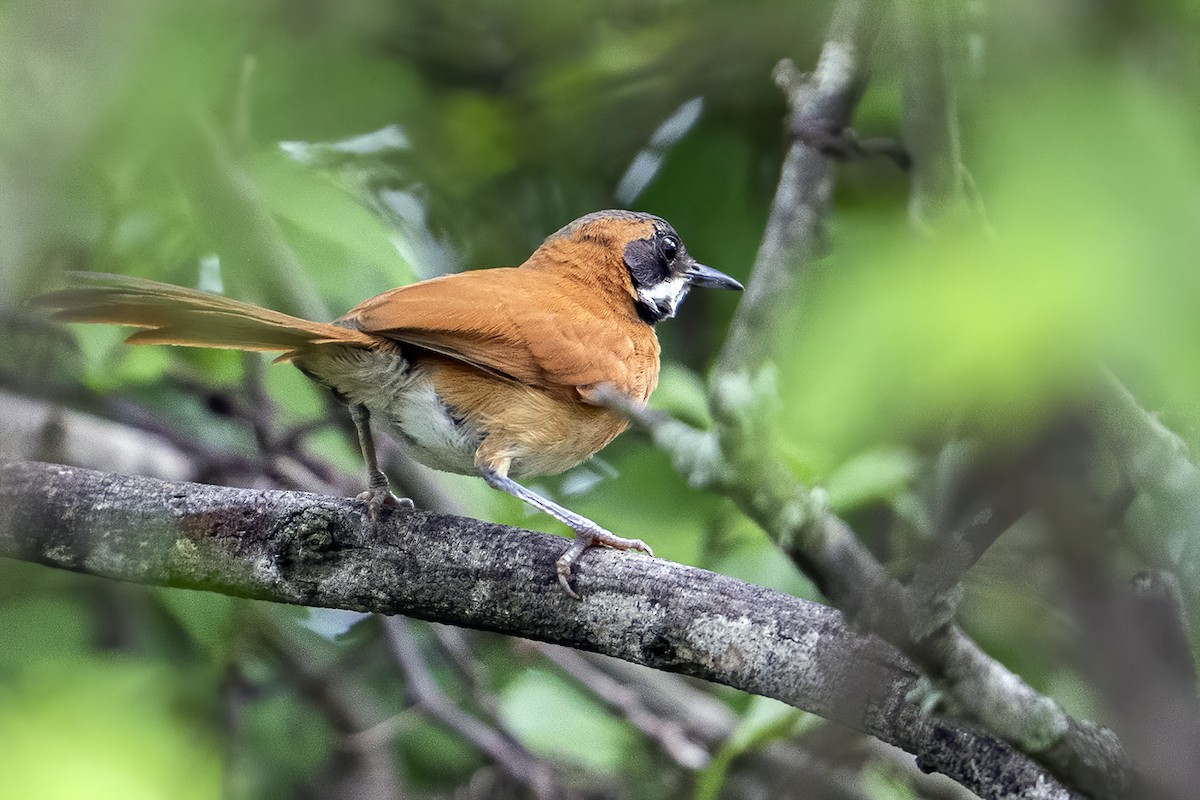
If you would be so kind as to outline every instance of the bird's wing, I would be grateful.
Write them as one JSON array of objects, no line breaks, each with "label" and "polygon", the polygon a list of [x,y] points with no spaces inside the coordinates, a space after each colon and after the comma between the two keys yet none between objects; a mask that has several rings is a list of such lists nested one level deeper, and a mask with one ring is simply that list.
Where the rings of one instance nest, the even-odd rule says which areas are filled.
[{"label": "bird's wing", "polygon": [[383,336],[455,358],[478,368],[533,386],[550,389],[579,388],[610,382],[620,390],[643,399],[653,387],[658,365],[658,344],[650,327],[639,321],[629,321],[586,308],[544,273],[518,268],[500,268],[451,275],[395,289],[359,304],[342,319],[365,332]]}]

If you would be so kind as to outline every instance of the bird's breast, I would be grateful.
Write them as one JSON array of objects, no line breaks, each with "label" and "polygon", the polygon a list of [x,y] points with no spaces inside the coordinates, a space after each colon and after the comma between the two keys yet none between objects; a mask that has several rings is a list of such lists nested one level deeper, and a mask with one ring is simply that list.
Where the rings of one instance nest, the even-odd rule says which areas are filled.
[{"label": "bird's breast", "polygon": [[544,388],[498,378],[447,358],[426,366],[438,396],[449,407],[463,414],[467,425],[484,436],[478,453],[481,462],[493,467],[501,461],[509,463],[509,474],[516,478],[558,474],[575,466],[602,448],[627,427],[628,421],[620,414],[583,402],[574,387]]}]

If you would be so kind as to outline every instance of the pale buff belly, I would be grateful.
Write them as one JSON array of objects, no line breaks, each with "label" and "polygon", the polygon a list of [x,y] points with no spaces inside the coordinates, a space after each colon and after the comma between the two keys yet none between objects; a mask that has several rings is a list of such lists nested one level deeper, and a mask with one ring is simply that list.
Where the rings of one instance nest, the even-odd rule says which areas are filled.
[{"label": "pale buff belly", "polygon": [[398,442],[412,458],[434,469],[461,474],[476,474],[475,453],[484,437],[482,432],[439,399],[427,374],[413,368],[406,359],[399,355],[359,349],[328,346],[297,360],[297,366],[316,380],[330,387],[345,401],[364,405],[370,413],[372,428],[385,433]]},{"label": "pale buff belly", "polygon": [[370,412],[373,426],[394,438],[412,458],[434,469],[461,474],[478,474],[479,459],[494,466],[498,458],[508,462],[508,473],[515,478],[558,474],[580,463],[607,444],[627,426],[626,420],[612,412],[490,376],[460,362],[436,357],[426,359],[415,368],[402,356],[353,348],[325,347],[297,361],[297,366],[350,402],[363,404]]}]

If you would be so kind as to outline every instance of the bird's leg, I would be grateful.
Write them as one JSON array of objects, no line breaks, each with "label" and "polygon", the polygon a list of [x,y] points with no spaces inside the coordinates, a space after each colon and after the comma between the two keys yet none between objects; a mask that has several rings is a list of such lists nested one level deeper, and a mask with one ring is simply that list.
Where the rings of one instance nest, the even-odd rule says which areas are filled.
[{"label": "bird's leg", "polygon": [[508,465],[504,463],[502,469],[480,465],[480,473],[489,486],[509,494],[548,514],[571,528],[575,534],[575,542],[557,559],[556,566],[559,582],[565,591],[574,598],[580,597],[570,585],[572,567],[590,546],[604,546],[624,551],[637,550],[653,556],[651,549],[641,540],[618,537],[590,520],[545,498],[517,483],[506,475]]},{"label": "bird's leg", "polygon": [[356,427],[361,451],[368,469],[368,489],[357,496],[357,500],[368,503],[369,514],[372,520],[378,522],[383,506],[412,509],[413,502],[406,498],[399,498],[391,493],[388,478],[379,467],[370,425],[370,415],[368,409],[363,404],[351,403],[348,410]]}]

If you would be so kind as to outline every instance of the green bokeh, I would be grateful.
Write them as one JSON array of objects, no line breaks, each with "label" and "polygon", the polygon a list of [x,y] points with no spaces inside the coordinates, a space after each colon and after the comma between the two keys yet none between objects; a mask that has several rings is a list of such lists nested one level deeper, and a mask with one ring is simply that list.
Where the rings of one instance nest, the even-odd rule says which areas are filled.
[{"label": "green bokeh", "polygon": [[[221,764],[216,739],[181,715],[179,676],[166,666],[123,657],[61,656],[63,642],[49,649],[34,646],[22,651],[22,664],[0,681],[0,735],[6,743],[0,758],[7,793],[14,797],[127,799],[175,797],[196,800],[221,797]],[[62,611],[43,607],[38,618],[41,635],[63,634],[63,628],[47,630],[44,622]],[[21,622],[10,618],[4,622],[15,626],[19,636]]]},{"label": "green bokeh", "polygon": [[[121,331],[74,331],[74,346],[24,315],[23,300],[63,281],[64,269],[100,269],[215,289],[291,312],[330,317],[387,288],[444,271],[520,263],[545,235],[581,213],[617,205],[620,180],[675,110],[699,97],[703,109],[631,205],[670,218],[698,259],[745,280],[753,263],[786,146],[785,103],[768,76],[779,57],[812,68],[833,4],[710,0],[592,3],[413,0],[198,0],[7,0],[0,15],[0,386],[108,412],[107,399],[128,400],[230,458],[257,459],[254,432],[209,401],[243,397],[247,360],[236,354],[121,345]],[[948,8],[957,27],[947,74],[960,117],[968,212],[959,223],[916,234],[904,212],[911,178],[882,158],[839,163],[827,254],[811,264],[774,348],[780,398],[772,440],[800,479],[823,487],[837,512],[927,533],[923,492],[931,450],[964,437],[1010,451],[1090,400],[1098,365],[1107,364],[1194,446],[1200,445],[1200,148],[1200,6],[1192,0],[1099,4],[1028,1],[918,4],[929,26]],[[145,590],[0,562],[0,794],[16,797],[293,797],[325,787],[345,751],[312,687],[264,649],[244,602],[200,593]],[[621,535],[644,537],[660,555],[807,597],[818,594],[732,504],[690,488],[642,435],[629,433],[576,472],[536,487]],[[1009,533],[970,575],[961,621],[987,650],[1083,717],[1104,712],[1066,656],[1076,634],[1058,591],[1062,576],[1031,566],[1044,543],[1031,522]],[[506,720],[527,747],[578,775],[630,781],[634,797],[653,797],[676,777],[650,742],[554,671],[526,667],[507,644],[489,638],[479,647]],[[401,714],[388,750],[405,785],[446,795],[472,778],[483,758],[404,703],[396,666],[369,632],[356,630],[336,641],[294,645],[328,675],[356,684],[370,724]],[[697,291],[660,331],[665,365],[653,406],[707,427],[706,377],[740,297]],[[904,108],[903,38],[888,16],[854,126],[864,136],[899,136]],[[562,534],[566,529],[470,477],[447,476],[441,486],[468,514]],[[322,420],[327,399],[290,366],[269,366],[263,381],[279,428]],[[302,446],[354,482],[362,466],[343,422],[305,436]],[[720,694],[750,734],[775,731],[761,704]],[[870,797],[910,798],[909,784],[885,769],[867,774]],[[253,606],[282,629],[296,629],[293,614]],[[705,791],[719,792],[728,774],[715,769]],[[914,548],[892,542],[900,563]]]}]

